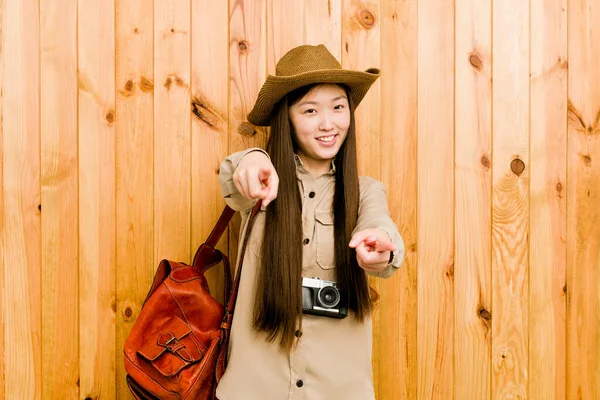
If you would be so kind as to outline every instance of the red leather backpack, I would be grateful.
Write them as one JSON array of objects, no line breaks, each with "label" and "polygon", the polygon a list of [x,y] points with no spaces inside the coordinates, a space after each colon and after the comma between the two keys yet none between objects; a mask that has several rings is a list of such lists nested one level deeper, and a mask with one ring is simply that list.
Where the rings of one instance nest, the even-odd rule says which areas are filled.
[{"label": "red leather backpack", "polygon": [[[124,345],[124,359],[128,386],[136,399],[182,400],[186,399],[203,400],[216,399],[215,392],[217,384],[225,371],[230,329],[241,272],[241,266],[253,221],[260,208],[260,200],[250,215],[235,280],[231,290],[231,277],[228,258],[215,248],[234,213],[231,208],[226,207],[209,237],[197,250],[192,265],[166,260],[160,262],[153,283],[137,319]],[[223,263],[227,304],[224,308],[211,294],[204,274],[210,267]]]}]

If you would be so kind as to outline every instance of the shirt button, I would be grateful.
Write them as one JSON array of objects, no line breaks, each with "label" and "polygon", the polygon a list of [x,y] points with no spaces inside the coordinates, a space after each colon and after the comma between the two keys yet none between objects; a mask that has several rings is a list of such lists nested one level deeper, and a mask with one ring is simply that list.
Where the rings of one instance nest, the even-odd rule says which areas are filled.
[{"label": "shirt button", "polygon": [[309,194],[310,199],[311,198],[314,198],[315,196],[315,192],[313,191],[312,190]]},{"label": "shirt button", "polygon": [[310,240],[309,238],[305,238],[303,241],[304,246],[305,245],[308,245],[310,241]]},{"label": "shirt button", "polygon": [[298,338],[300,338],[302,335],[302,331],[300,330],[296,330],[295,332],[295,336]]},{"label": "shirt button", "polygon": [[300,388],[301,387],[303,386],[303,381],[301,380],[297,380],[296,385],[296,386]]}]

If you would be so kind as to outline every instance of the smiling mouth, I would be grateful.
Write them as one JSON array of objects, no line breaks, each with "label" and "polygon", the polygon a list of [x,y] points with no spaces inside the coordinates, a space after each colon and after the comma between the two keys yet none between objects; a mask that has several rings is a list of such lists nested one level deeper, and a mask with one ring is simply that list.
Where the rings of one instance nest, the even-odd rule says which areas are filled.
[{"label": "smiling mouth", "polygon": [[325,142],[330,142],[334,140],[334,138],[338,135],[332,135],[330,136],[325,136],[317,138],[318,141]]}]

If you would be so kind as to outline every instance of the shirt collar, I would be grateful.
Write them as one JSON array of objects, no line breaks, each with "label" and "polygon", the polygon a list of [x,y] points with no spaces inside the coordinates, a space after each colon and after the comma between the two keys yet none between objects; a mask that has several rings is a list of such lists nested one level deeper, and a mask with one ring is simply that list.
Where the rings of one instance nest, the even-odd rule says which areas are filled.
[{"label": "shirt collar", "polygon": [[[303,174],[310,174],[310,173],[304,166],[300,157],[296,154],[295,153],[294,157],[296,165],[297,171]],[[336,170],[335,159],[334,157],[331,162],[331,169],[326,173],[323,175],[335,175]]]}]

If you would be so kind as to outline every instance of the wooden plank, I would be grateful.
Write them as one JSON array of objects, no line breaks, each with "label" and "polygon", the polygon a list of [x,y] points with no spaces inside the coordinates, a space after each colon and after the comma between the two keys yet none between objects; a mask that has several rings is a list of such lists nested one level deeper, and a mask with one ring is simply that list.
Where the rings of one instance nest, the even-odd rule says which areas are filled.
[{"label": "wooden plank", "polygon": [[[267,0],[267,68],[269,74],[275,75],[275,69],[277,61],[288,51],[297,46],[304,44],[305,29],[305,0],[287,2],[278,0]],[[312,29],[312,21],[306,21]]]},{"label": "wooden plank", "polygon": [[79,279],[80,294],[79,298],[80,312],[79,366],[81,398],[109,399],[116,397],[115,372],[116,368],[115,325],[115,140],[114,124],[115,120],[114,0],[79,0],[78,12],[79,130]]},{"label": "wooden plank", "polygon": [[191,184],[190,65],[190,12],[191,8],[190,1],[155,0],[154,39],[155,88],[154,117],[154,233],[155,246],[154,265],[164,258],[186,262],[190,262]]},{"label": "wooden plank", "polygon": [[[342,0],[342,66],[347,69],[358,70],[365,70],[369,68],[380,68],[380,35],[381,31],[380,16],[380,0]],[[358,161],[359,174],[370,176],[376,179],[381,180],[380,117],[380,86],[378,80],[372,86],[355,113],[355,126],[357,137]],[[379,389],[378,385],[380,346],[380,333],[382,329],[379,317],[379,301],[376,300],[372,315],[373,332],[372,357],[375,392],[378,396]],[[380,296],[379,279],[370,278],[370,287],[375,299]]]},{"label": "wooden plank", "polygon": [[567,249],[567,382],[567,398],[586,399],[600,399],[600,302],[597,291],[600,286],[600,171],[600,76],[600,28],[597,22],[600,18],[600,8],[596,0],[569,0],[568,5],[569,68],[568,85],[569,106],[568,113],[568,145],[567,208],[568,212]]},{"label": "wooden plank", "polygon": [[493,70],[493,156],[494,160],[493,175],[492,246],[492,298],[493,312],[492,335],[492,398],[527,398],[528,368],[529,325],[528,304],[528,280],[529,188],[530,173],[529,150],[529,3],[516,0],[493,2],[493,34],[492,38],[494,59]]},{"label": "wooden plank", "polygon": [[419,3],[418,16],[418,161],[418,205],[419,209],[418,216],[418,332],[418,399],[450,399],[453,393],[453,359],[454,261],[453,257],[454,171],[453,149],[454,143],[454,5],[452,0]]},{"label": "wooden plank", "polygon": [[342,58],[341,53],[342,48],[341,44],[342,20],[342,4],[344,0],[329,0],[326,2],[322,0],[305,0],[305,18],[306,22],[305,37],[305,43],[313,45],[324,44],[333,55],[339,60]]},{"label": "wooden plank", "polygon": [[2,54],[11,54],[11,61],[3,64],[2,98],[3,164],[3,230],[11,234],[3,234],[3,257],[2,306],[4,343],[10,343],[12,349],[19,349],[18,352],[8,350],[4,354],[3,399],[41,399],[42,382],[41,303],[41,256],[38,250],[41,246],[40,199],[40,160],[35,155],[40,155],[40,115],[39,100],[40,90],[39,67],[39,3],[34,0],[24,1],[5,1],[3,9],[2,38]]},{"label": "wooden plank", "polygon": [[41,243],[40,200],[40,160],[36,155],[40,155],[40,118],[39,97],[40,93],[39,60],[40,49],[39,36],[39,3],[34,0],[24,1],[4,1],[2,13],[2,54],[11,54],[11,61],[2,64],[2,117],[3,229],[2,251],[3,255],[2,306],[4,343],[10,343],[12,351],[5,347],[3,379],[3,399],[41,399],[42,383],[41,298],[41,256],[39,250]]},{"label": "wooden plank", "polygon": [[531,133],[530,146],[531,167],[530,178],[530,236],[529,343],[529,368],[528,397],[534,399],[565,399],[566,295],[564,289],[566,282],[566,181],[567,165],[566,157],[567,145],[566,124],[567,104],[567,0],[532,0],[531,7],[530,105],[531,109],[530,123]]},{"label": "wooden plank", "polygon": [[379,400],[417,399],[417,253],[416,249],[417,229],[417,123],[417,1],[382,1],[380,6],[381,36],[381,65],[382,75],[380,79],[381,95],[381,178],[386,187],[390,212],[404,240],[406,249],[405,261],[401,268],[392,278],[380,281],[379,317],[380,321],[377,383]]},{"label": "wooden plank", "polygon": [[[3,36],[3,29],[5,22],[3,18],[5,14],[4,9],[4,0],[0,0],[0,283],[0,299],[4,305],[4,284],[5,280],[4,273],[4,250],[5,246],[4,237],[5,233],[4,228],[4,204],[5,202],[3,178],[4,130],[3,126],[4,106],[3,100],[4,98],[4,69]],[[5,363],[4,330],[5,325],[4,320],[4,312],[3,307],[0,310],[0,399],[5,399],[5,383],[4,381],[5,371],[4,367]]]},{"label": "wooden plank", "polygon": [[[191,38],[192,58],[191,84],[192,88],[192,158],[191,162],[192,174],[192,252],[196,251],[197,247],[206,240],[224,207],[224,203],[218,178],[219,164],[227,154],[228,142],[228,40],[229,36],[227,20],[229,13],[227,2],[215,2],[211,0],[192,0],[192,34]],[[208,270],[207,277],[212,295],[222,301],[224,294],[223,273],[221,267]],[[218,248],[223,252],[227,253],[227,233]]]},{"label": "wooden plank", "polygon": [[122,352],[124,343],[140,310],[152,282],[154,270],[153,205],[153,174],[154,168],[153,141],[153,102],[154,82],[153,41],[154,37],[153,24],[154,8],[145,0],[116,0],[115,30],[116,60],[116,149],[116,285],[117,295],[116,336],[117,358],[116,363],[117,399],[132,399],[126,384]]},{"label": "wooden plank", "polygon": [[[266,147],[267,129],[253,126],[247,122],[247,115],[251,110],[266,76],[266,0],[230,0],[229,27],[229,148],[228,152],[231,153],[253,147]],[[237,258],[239,230],[239,219],[237,215],[230,226],[229,237],[229,257],[231,262],[234,266]]]},{"label": "wooden plank", "polygon": [[456,57],[455,120],[455,265],[455,315],[454,398],[479,400],[490,398],[491,390],[491,315],[492,311],[491,274],[491,184],[492,180],[491,161],[492,152],[491,145],[492,70],[491,43],[491,1],[470,1],[456,2]]},{"label": "wooden plank", "polygon": [[79,350],[73,339],[79,337],[78,272],[78,171],[77,136],[77,0],[48,1],[44,0],[40,2],[41,40],[41,182],[42,226],[42,352],[43,398],[71,399],[79,396]]}]

